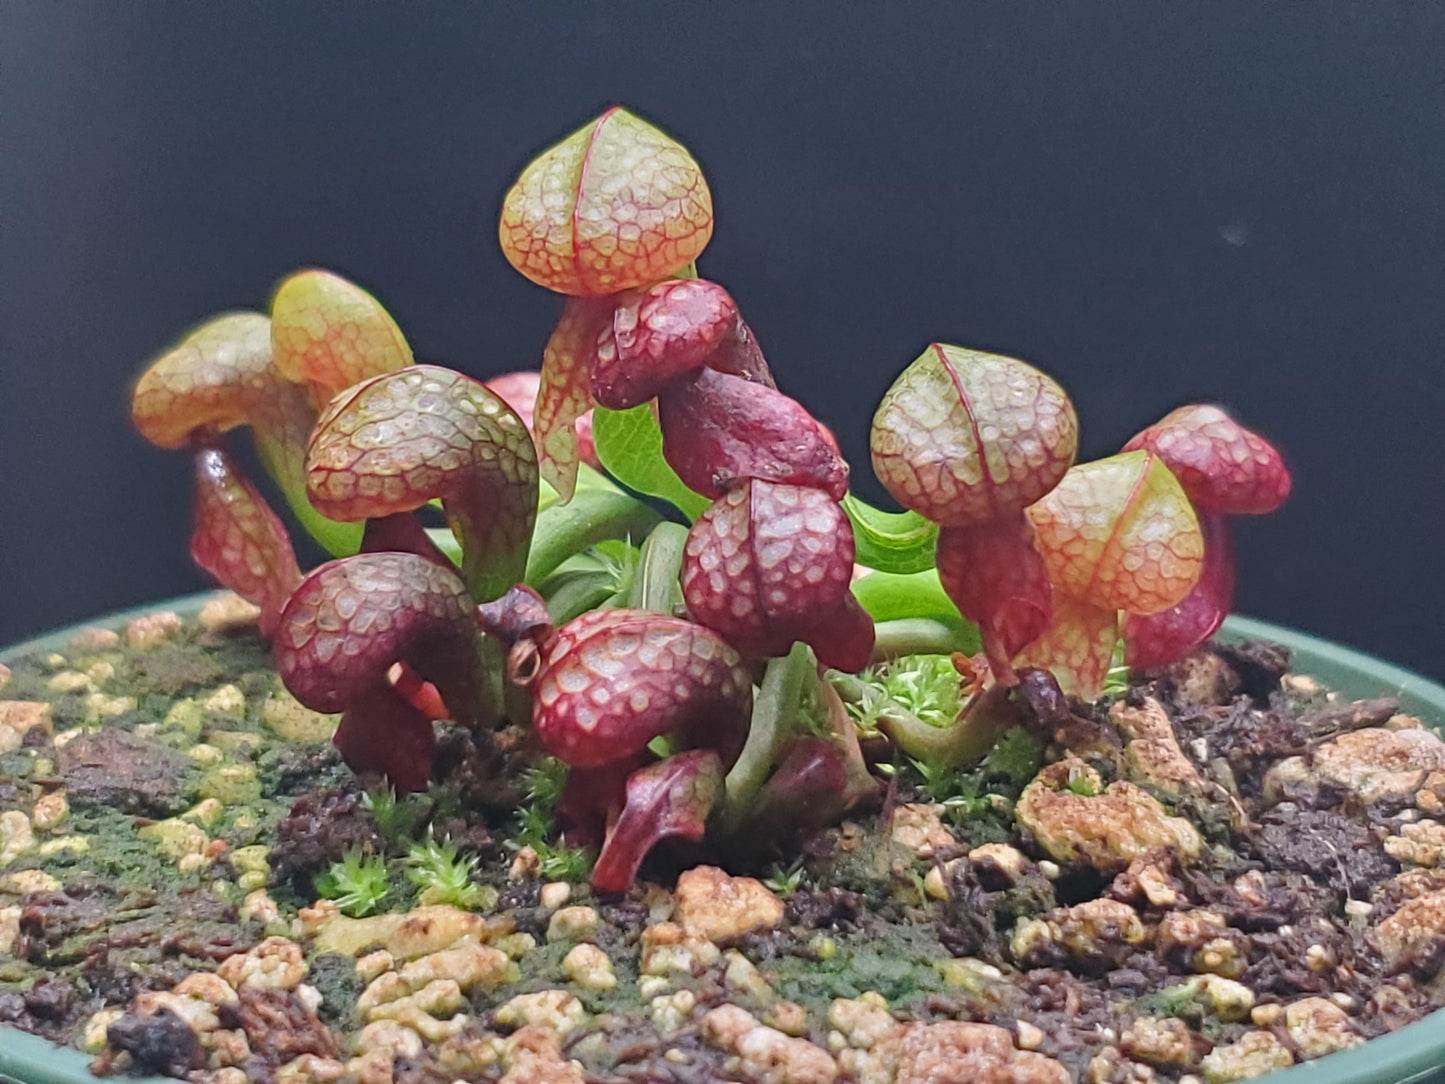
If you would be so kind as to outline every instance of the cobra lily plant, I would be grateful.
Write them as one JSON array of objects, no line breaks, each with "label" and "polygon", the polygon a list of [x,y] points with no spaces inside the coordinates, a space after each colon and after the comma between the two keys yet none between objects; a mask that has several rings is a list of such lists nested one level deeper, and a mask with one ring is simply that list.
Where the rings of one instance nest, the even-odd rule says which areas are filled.
[{"label": "cobra lily plant", "polygon": [[[1040,686],[1085,699],[1098,696],[1116,652],[1141,669],[1167,666],[1205,641],[1228,610],[1234,578],[1224,516],[1269,511],[1287,496],[1290,480],[1276,451],[1214,407],[1184,407],[1134,437],[1116,457],[1075,466],[1079,421],[1064,389],[1024,361],[936,343],[903,372],[878,407],[871,438],[874,471],[905,511],[879,511],[849,493],[850,470],[830,432],[778,385],[733,296],[696,272],[714,225],[711,194],[699,166],[682,146],[628,111],[611,109],[530,163],[503,200],[499,238],[506,257],[524,276],[566,298],[536,373],[508,373],[486,382],[437,365],[416,364],[399,328],[369,293],[327,271],[299,271],[278,288],[269,313],[227,313],[204,324],[151,364],[136,385],[132,416],[146,438],[196,457],[195,561],[256,606],[283,682],[307,706],[342,715],[334,743],[353,770],[384,775],[398,790],[423,790],[432,778],[437,720],[487,734],[511,724],[570,770],[556,813],[569,841],[601,848],[592,876],[598,890],[623,891],[657,842],[673,836],[725,849],[772,847],[873,797],[881,789],[845,701],[872,662],[926,652],[949,658],[965,696],[956,718],[923,721],[895,704],[882,731],[908,754],[953,765],[980,757]],[[296,518],[335,558],[303,576],[283,522],[226,446],[225,432],[249,425],[263,466]]]}]

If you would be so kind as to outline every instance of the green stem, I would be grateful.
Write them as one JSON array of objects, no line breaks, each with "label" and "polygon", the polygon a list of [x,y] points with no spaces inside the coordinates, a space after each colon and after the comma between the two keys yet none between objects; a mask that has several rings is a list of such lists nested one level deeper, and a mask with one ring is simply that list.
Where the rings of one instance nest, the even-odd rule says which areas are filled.
[{"label": "green stem", "polygon": [[637,568],[628,597],[627,607],[671,615],[681,599],[680,576],[689,531],[685,526],[670,522],[661,522],[654,528],[642,545]]},{"label": "green stem", "polygon": [[539,512],[525,578],[528,584],[539,584],[569,557],[605,539],[639,537],[646,535],[660,520],[657,513],[633,497],[619,491],[599,488],[578,491],[569,503],[545,508]]},{"label": "green stem", "polygon": [[937,727],[923,720],[858,676],[829,671],[828,681],[844,702],[867,703],[877,721],[878,728],[909,756],[930,765],[953,768],[975,763],[987,754],[1012,721],[1008,708],[1009,688],[994,686],[971,700],[953,724]]},{"label": "green stem", "polygon": [[255,432],[256,446],[261,465],[276,483],[297,521],[332,557],[350,556],[359,552],[364,526],[363,522],[346,523],[332,520],[323,516],[312,506],[306,493],[304,465],[298,452],[287,447],[283,442]]},{"label": "green stem", "polygon": [[970,626],[959,626],[930,618],[907,618],[876,623],[873,659],[877,661],[918,654],[950,654],[957,652],[972,654],[978,651],[977,631]]},{"label": "green stem", "polygon": [[616,589],[616,579],[610,572],[599,572],[570,577],[546,597],[547,608],[554,624],[559,627],[583,613],[595,609],[612,597]]},{"label": "green stem", "polygon": [[444,555],[455,564],[460,566],[462,559],[462,549],[454,534],[447,528],[427,528],[426,533],[431,540]]},{"label": "green stem", "polygon": [[949,727],[933,727],[914,717],[907,719],[879,716],[879,728],[906,754],[924,763],[952,769],[974,764],[987,755],[1008,726],[996,709],[1002,706],[999,696],[1006,697],[1007,688],[996,686],[980,697]]},{"label": "green stem", "polygon": [[811,648],[798,641],[787,656],[770,660],[766,668],[760,690],[754,705],[748,736],[740,756],[727,775],[720,822],[724,834],[734,831],[746,815],[754,798],[774,766],[778,755],[797,722],[803,690],[808,679],[817,680],[817,664]]},{"label": "green stem", "polygon": [[850,808],[865,797],[878,791],[878,784],[870,772],[861,750],[857,726],[845,708],[842,697],[830,679],[834,671],[829,671],[827,679],[819,681],[819,690],[827,712],[828,725],[833,734],[836,743],[844,752],[846,783],[843,796],[846,808]]},{"label": "green stem", "polygon": [[[499,639],[491,636],[481,636],[478,649],[482,663],[484,679],[482,691],[482,723],[484,727],[495,728],[508,713],[507,700],[506,656],[507,650]],[[523,722],[527,720],[513,720]]]}]

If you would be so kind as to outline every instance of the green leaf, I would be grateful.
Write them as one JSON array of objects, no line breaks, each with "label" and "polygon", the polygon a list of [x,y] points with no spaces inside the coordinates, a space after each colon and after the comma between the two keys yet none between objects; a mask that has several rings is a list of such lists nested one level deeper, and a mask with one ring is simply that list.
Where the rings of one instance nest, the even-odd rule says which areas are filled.
[{"label": "green leaf", "polygon": [[957,607],[943,590],[936,569],[908,574],[874,572],[856,581],[851,589],[858,601],[877,622],[915,618],[929,618],[960,627],[966,623]]},{"label": "green leaf", "polygon": [[904,574],[920,572],[934,568],[934,551],[938,530],[937,525],[915,512],[889,513],[876,508],[849,493],[843,497],[842,506],[853,524],[857,563],[882,572]]},{"label": "green leaf", "polygon": [[[577,492],[599,492],[627,498],[626,492],[599,472],[584,464],[580,464],[576,486]],[[462,560],[462,547],[450,528],[426,528],[428,535],[441,552],[460,568]],[[559,507],[559,498],[555,490],[544,480],[539,480],[539,524],[534,530],[534,540],[539,537],[543,522],[551,523],[553,518],[546,515],[549,510]],[[441,508],[440,500],[434,500],[428,503],[440,514]],[[628,496],[638,508],[645,507]],[[355,524],[359,529],[363,524]]]},{"label": "green leaf", "polygon": [[638,492],[667,501],[680,511],[692,522],[712,503],[708,499],[687,487],[667,463],[662,453],[662,434],[651,405],[646,403],[625,411],[615,411],[597,407],[593,419],[593,437],[598,456],[605,469],[626,486]]},{"label": "green leaf", "polygon": [[1131,668],[1124,663],[1125,644],[1121,637],[1116,643],[1100,695],[1121,697],[1128,692],[1130,685],[1129,679]]},{"label": "green leaf", "polygon": [[447,840],[439,842],[429,834],[427,838],[411,847],[405,857],[406,877],[429,898],[426,902],[473,910],[489,910],[496,906],[496,888],[475,883],[477,861],[476,856],[459,854],[456,845]]},{"label": "green leaf", "polygon": [[548,612],[554,624],[559,627],[581,614],[599,607],[615,594],[618,588],[612,575],[602,571],[575,572],[549,578],[548,589],[543,592]]}]

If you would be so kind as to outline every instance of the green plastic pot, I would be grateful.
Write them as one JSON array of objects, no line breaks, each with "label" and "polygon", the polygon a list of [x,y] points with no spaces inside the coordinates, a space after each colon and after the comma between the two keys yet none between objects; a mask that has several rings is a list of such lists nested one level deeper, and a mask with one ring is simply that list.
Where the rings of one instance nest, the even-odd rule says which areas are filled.
[{"label": "green plastic pot", "polygon": [[[1419,717],[1429,726],[1445,734],[1445,688],[1423,677],[1333,643],[1258,620],[1232,616],[1225,625],[1223,636],[1229,639],[1262,639],[1277,642],[1292,650],[1296,672],[1308,674],[1352,699],[1388,695],[1397,697],[1402,711]],[[1398,1084],[1445,1080],[1445,1010],[1356,1048],[1257,1079],[1273,1084]],[[88,1072],[89,1057],[74,1050],[60,1048],[33,1036],[0,1026],[0,1084],[94,1084],[97,1079]],[[87,624],[117,628],[140,614],[162,607],[192,617],[211,596],[204,594],[105,618]],[[9,661],[31,652],[60,650],[78,631],[79,625],[0,651],[0,661]],[[111,1078],[160,1084],[163,1078]]]}]

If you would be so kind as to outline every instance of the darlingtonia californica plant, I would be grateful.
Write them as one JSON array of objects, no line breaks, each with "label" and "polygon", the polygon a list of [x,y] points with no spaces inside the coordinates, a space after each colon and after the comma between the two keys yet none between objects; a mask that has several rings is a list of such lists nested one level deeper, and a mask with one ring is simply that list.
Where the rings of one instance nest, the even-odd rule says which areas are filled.
[{"label": "darlingtonia californica plant", "polygon": [[1059,384],[1025,362],[935,342],[901,374],[883,398],[873,421],[871,444],[874,471],[900,504],[939,525],[936,560],[942,585],[964,616],[977,623],[990,666],[999,682],[1013,684],[1011,659],[1045,630],[1052,616],[1051,590],[1025,509],[1058,485],[1077,453],[1078,427],[1073,405]]},{"label": "darlingtonia californica plant", "polygon": [[[544,642],[532,677],[534,727],[544,749],[573,767],[565,809],[574,833],[586,834],[608,827],[593,879],[597,887],[615,892],[627,887],[650,846],[667,834],[701,840],[708,817],[723,790],[723,771],[735,761],[746,734],[752,705],[752,680],[739,654],[711,631],[693,622],[626,608],[591,612],[574,620]],[[648,748],[658,738],[667,738],[674,754],[658,759]]]},{"label": "darlingtonia californica plant", "polygon": [[1257,434],[1239,425],[1217,406],[1191,405],[1179,408],[1132,438],[1124,450],[1146,449],[1158,457],[1178,479],[1198,515],[1204,542],[1203,564],[1196,584],[1179,603],[1151,615],[1129,614],[1124,620],[1125,663],[1143,669],[1153,669],[1173,662],[1215,633],[1232,606],[1235,572],[1226,516],[1266,514],[1278,508],[1290,494],[1291,478],[1277,450]]},{"label": "darlingtonia californica plant", "polygon": [[[628,111],[613,108],[535,159],[504,198],[499,235],[505,255],[530,280],[567,298],[535,372],[482,379],[414,359],[399,329],[372,296],[329,272],[301,271],[279,287],[269,315],[230,313],[205,324],[142,375],[132,407],[137,426],[155,443],[196,454],[197,514],[191,552],[212,575],[258,605],[282,679],[303,704],[342,716],[334,743],[353,770],[383,775],[399,790],[424,790],[435,777],[436,725],[466,727],[485,745],[496,728],[512,727],[507,747],[569,766],[553,826],[571,842],[598,848],[594,885],[621,892],[654,846],[669,838],[751,860],[875,797],[893,747],[923,762],[952,766],[982,757],[1007,725],[1066,712],[1061,693],[1094,698],[1121,645],[1130,666],[1164,667],[1210,636],[1228,608],[1234,575],[1223,517],[1272,510],[1290,488],[1277,452],[1213,407],[1181,407],[1107,459],[1075,466],[1079,422],[1063,388],[1029,363],[936,343],[902,372],[877,409],[870,440],[875,473],[905,511],[881,512],[849,493],[850,469],[830,431],[777,383],[733,296],[695,269],[714,227],[711,194],[698,164],[682,146]],[[934,652],[963,694],[954,717],[926,721],[888,702],[865,746],[849,707],[869,688],[871,662]],[[246,425],[297,521],[337,558],[303,576],[282,521],[228,453],[221,434]]]},{"label": "darlingtonia californica plant", "polygon": [[[851,524],[840,506],[849,472],[829,434],[799,403],[776,390],[771,373],[734,300],[720,285],[692,277],[692,263],[711,235],[711,199],[699,168],[687,152],[626,111],[612,110],[535,160],[505,199],[500,237],[508,257],[529,279],[570,297],[544,354],[534,419],[543,475],[567,498],[577,466],[573,422],[595,407],[600,461],[637,488],[672,500],[695,520],[664,579],[677,582],[697,643],[741,658],[775,658],[780,673],[798,641],[813,644],[824,664],[858,670],[868,662],[873,643],[872,621],[848,590],[855,554]],[[584,737],[548,747],[579,771],[617,771],[644,754],[646,742],[594,765],[592,748],[610,748],[608,731],[632,716],[569,731],[557,722],[574,710],[586,721],[597,707],[586,697],[543,703],[548,680],[540,677],[533,697],[539,736],[575,732]],[[543,670],[590,676],[587,697],[644,678],[651,649],[613,657],[606,673],[569,666],[570,655],[585,650],[570,639],[564,627]],[[766,728],[773,735],[730,781],[733,806],[758,788],[790,747],[791,722]],[[605,622],[607,637],[683,635],[674,617],[638,614],[620,632]],[[608,431],[626,434],[610,443],[624,460],[643,442],[655,444],[651,463],[609,462]],[[732,766],[747,728],[733,728],[733,747],[717,747],[720,767]],[[678,678],[667,696],[683,696],[690,679]],[[585,641],[593,655],[603,649],[594,636]],[[809,655],[790,665],[817,667]],[[704,509],[694,495],[713,501]],[[848,759],[844,742],[836,759]]]},{"label": "darlingtonia californica plant", "polygon": [[283,603],[300,578],[286,528],[222,442],[221,433],[242,426],[251,427],[259,457],[304,527],[335,555],[356,551],[360,532],[321,517],[306,498],[304,450],[318,411],[335,392],[364,377],[411,365],[411,353],[395,324],[376,300],[358,287],[325,271],[307,270],[289,277],[276,292],[270,318],[258,313],[230,312],[207,321],[154,361],[139,378],[132,397],[132,421],[148,440],[167,449],[191,448],[196,458],[196,518],[191,550],[196,561],[215,578],[261,608],[263,628],[270,630]]},{"label": "darlingtonia californica plant", "polygon": [[279,675],[299,701],[317,711],[343,713],[333,741],[353,770],[383,772],[400,791],[424,790],[431,773],[435,738],[432,716],[406,695],[407,686],[396,681],[394,668],[402,666],[435,689],[450,717],[465,725],[477,725],[489,676],[482,669],[475,607],[461,579],[451,567],[411,553],[389,552],[360,555],[327,563],[303,579],[282,611],[273,652]]},{"label": "darlingtonia californica plant", "polygon": [[[689,537],[683,594],[694,617],[752,655],[778,656],[827,625],[830,660],[853,670],[865,665],[872,646],[871,623],[846,590],[854,556],[851,525],[840,509],[821,506],[841,499],[847,487],[847,467],[823,428],[800,404],[775,390],[767,364],[731,297],[719,285],[687,276],[712,233],[711,195],[696,163],[684,149],[624,110],[612,109],[531,162],[504,201],[500,237],[509,260],[533,281],[570,297],[545,353],[534,419],[543,475],[567,498],[577,466],[574,420],[597,405],[616,412],[641,408],[655,397],[664,458],[687,488],[715,500]],[[800,538],[767,525],[770,515],[808,524]]]},{"label": "darlingtonia californica plant", "polygon": [[1149,616],[1179,604],[1197,581],[1202,569],[1204,540],[1195,514],[1176,478],[1157,457],[1141,449],[1074,467],[1055,489],[1029,510],[1058,605],[1051,624],[1023,654],[1030,663],[1052,670],[1066,692],[1090,699],[1101,691],[1117,643],[1119,613]]},{"label": "darlingtonia californica plant", "polygon": [[336,397],[318,420],[306,452],[308,497],[317,509],[332,519],[366,522],[380,537],[363,537],[363,549],[410,549],[408,537],[421,554],[445,561],[411,513],[438,499],[461,549],[463,578],[477,602],[491,601],[524,578],[538,503],[536,453],[526,427],[503,398],[475,379],[439,366],[421,365],[363,380]]}]

